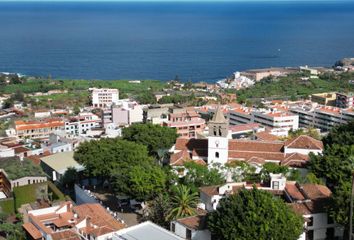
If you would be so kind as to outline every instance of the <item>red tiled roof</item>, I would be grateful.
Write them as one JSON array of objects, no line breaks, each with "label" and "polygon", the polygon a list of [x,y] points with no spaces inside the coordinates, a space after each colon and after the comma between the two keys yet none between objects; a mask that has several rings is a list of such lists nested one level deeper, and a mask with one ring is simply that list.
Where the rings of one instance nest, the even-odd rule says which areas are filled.
[{"label": "red tiled roof", "polygon": [[300,191],[296,184],[297,183],[288,183],[290,182],[286,183],[286,185],[285,189],[286,193],[290,196],[293,201],[302,200],[306,199],[305,198],[301,192]]},{"label": "red tiled roof", "polygon": [[263,131],[264,132],[259,132],[255,134],[257,138],[257,140],[268,141],[277,141],[279,140],[277,136],[270,134],[269,132]]},{"label": "red tiled roof", "polygon": [[282,151],[284,144],[281,142],[258,141],[252,140],[241,140],[231,139],[233,140],[229,140],[229,151],[234,151],[232,150],[240,151],[261,152],[276,152],[278,153]]},{"label": "red tiled roof", "polygon": [[107,227],[112,229],[115,231],[125,228],[125,224],[122,223],[116,220],[99,204],[81,204],[83,205],[74,206],[73,208],[74,212],[78,214],[78,217],[82,220],[85,218],[90,217],[92,224],[102,227]]},{"label": "red tiled roof", "polygon": [[195,149],[207,149],[208,147],[208,140],[206,139],[197,139],[191,138],[193,139],[185,138],[177,138],[175,146],[176,151],[177,150],[185,150],[192,151]]},{"label": "red tiled roof", "polygon": [[246,124],[243,124],[231,126],[229,126],[229,130],[231,130],[233,132],[240,132],[249,130],[253,130],[255,128],[259,128],[260,124],[256,123],[250,123]]},{"label": "red tiled roof", "polygon": [[14,148],[15,154],[19,154],[22,153],[27,152],[30,150],[28,148],[20,146],[21,147],[18,147]]},{"label": "red tiled roof", "polygon": [[313,184],[302,184],[301,186],[304,193],[308,198],[312,200],[316,200],[330,197],[332,193],[331,192],[327,187],[323,185]]},{"label": "red tiled roof", "polygon": [[79,240],[81,239],[79,234],[74,232],[75,231],[69,230],[66,230],[62,231],[56,232],[52,234],[51,235],[52,239],[55,240]]},{"label": "red tiled roof", "polygon": [[182,150],[181,152],[175,153],[170,156],[170,165],[177,166],[182,166],[184,163],[186,159],[192,160],[190,159],[190,155],[187,150]]},{"label": "red tiled roof", "polygon": [[46,128],[59,127],[64,126],[64,121],[60,119],[46,119],[48,120],[40,121],[26,121],[26,122],[21,120],[19,121],[15,121],[15,128],[17,131],[22,130],[28,130],[35,129]]},{"label": "red tiled roof", "polygon": [[300,135],[302,136],[299,136],[294,139],[289,140],[285,142],[285,146],[289,148],[306,149],[316,149],[321,150],[323,149],[323,145],[322,141],[317,140],[311,137],[304,135]]},{"label": "red tiled roof", "polygon": [[218,192],[219,186],[220,185],[217,185],[213,186],[207,186],[198,188],[200,189],[200,192],[202,192],[207,195],[211,197],[211,196],[218,195],[219,195],[219,190]]},{"label": "red tiled roof", "polygon": [[176,221],[183,225],[187,227],[188,229],[201,230],[206,229],[206,215],[196,215],[198,216],[193,216],[179,219]]},{"label": "red tiled roof", "polygon": [[32,223],[28,222],[22,225],[23,227],[26,231],[33,239],[38,240],[36,239],[40,239],[42,238],[42,234],[40,232]]},{"label": "red tiled roof", "polygon": [[306,155],[305,155],[298,153],[291,153],[286,155],[284,160],[281,163],[281,165],[293,167],[305,167],[309,160],[309,157]]}]

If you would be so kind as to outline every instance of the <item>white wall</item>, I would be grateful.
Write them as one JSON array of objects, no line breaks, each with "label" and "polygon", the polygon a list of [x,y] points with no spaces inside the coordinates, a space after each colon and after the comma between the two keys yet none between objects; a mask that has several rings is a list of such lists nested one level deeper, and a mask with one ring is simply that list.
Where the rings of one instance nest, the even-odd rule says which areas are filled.
[{"label": "white wall", "polygon": [[294,153],[299,153],[304,155],[308,155],[311,152],[315,154],[316,155],[320,154],[321,152],[322,154],[322,150],[306,149],[292,148],[284,147],[284,152],[285,154]]},{"label": "white wall", "polygon": [[0,158],[3,157],[13,157],[15,156],[15,152],[14,149],[5,147],[0,147]]},{"label": "white wall", "polygon": [[[218,137],[208,137],[208,164],[215,163],[220,163],[224,165],[228,160],[228,147],[229,141],[228,143],[228,138]],[[217,159],[216,154],[217,153],[219,153],[219,157]]]}]

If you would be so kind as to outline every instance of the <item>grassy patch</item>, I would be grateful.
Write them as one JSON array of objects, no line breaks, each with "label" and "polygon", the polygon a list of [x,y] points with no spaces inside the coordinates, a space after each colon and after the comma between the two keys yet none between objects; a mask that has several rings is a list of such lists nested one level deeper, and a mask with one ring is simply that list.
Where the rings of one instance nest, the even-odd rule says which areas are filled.
[{"label": "grassy patch", "polygon": [[6,199],[8,200],[4,200],[0,201],[0,206],[3,212],[7,213],[7,214],[11,215],[15,213],[14,204],[14,200],[12,199]]},{"label": "grassy patch", "polygon": [[121,92],[126,94],[139,92],[149,90],[155,91],[160,90],[166,86],[166,83],[156,80],[144,80],[139,83],[131,83],[127,80],[28,80],[27,82],[20,84],[13,84],[5,86],[0,89],[0,92],[10,94],[20,90],[25,93],[44,92],[51,90],[67,90],[72,91],[79,90],[83,90],[87,91],[88,89],[94,87],[101,88],[117,88]]},{"label": "grassy patch", "polygon": [[43,182],[45,183],[40,183],[34,184],[18,187],[13,188],[15,203],[15,208],[17,209],[22,206],[21,205],[34,202],[38,199],[47,198],[52,201],[57,200],[65,200],[65,196],[64,195],[53,183],[49,182]]}]

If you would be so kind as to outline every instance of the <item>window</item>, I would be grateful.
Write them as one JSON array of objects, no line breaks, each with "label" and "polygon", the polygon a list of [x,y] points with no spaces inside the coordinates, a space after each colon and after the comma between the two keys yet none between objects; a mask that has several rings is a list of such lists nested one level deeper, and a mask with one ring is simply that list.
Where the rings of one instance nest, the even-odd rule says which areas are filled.
[{"label": "window", "polygon": [[326,235],[327,238],[325,239],[335,239],[335,229],[333,228],[327,228]]},{"label": "window", "polygon": [[215,152],[215,158],[219,158],[219,152]]},{"label": "window", "polygon": [[277,190],[279,190],[279,182],[277,181],[275,181],[274,180],[272,189]]},{"label": "window", "polygon": [[328,214],[328,216],[327,220],[328,224],[333,224],[334,223],[334,219],[330,216]]},{"label": "window", "polygon": [[219,129],[219,136],[222,136],[222,130],[220,126]]},{"label": "window", "polygon": [[171,223],[171,230],[174,234],[175,230],[175,223]]},{"label": "window", "polygon": [[311,218],[308,218],[308,221],[307,226],[313,226],[313,217],[309,217]]},{"label": "window", "polygon": [[186,239],[189,240],[191,239],[192,235],[191,230],[190,229],[186,229]]},{"label": "window", "polygon": [[306,236],[306,240],[313,240],[314,238],[314,231],[313,230],[309,230],[308,232],[307,230]]}]

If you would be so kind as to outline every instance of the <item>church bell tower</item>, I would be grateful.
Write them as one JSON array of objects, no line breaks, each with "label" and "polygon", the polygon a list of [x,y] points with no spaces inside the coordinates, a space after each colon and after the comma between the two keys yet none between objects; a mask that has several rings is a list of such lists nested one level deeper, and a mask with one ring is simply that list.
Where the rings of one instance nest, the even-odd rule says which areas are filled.
[{"label": "church bell tower", "polygon": [[209,121],[208,128],[209,128],[208,145],[208,164],[217,163],[225,164],[228,160],[228,141],[229,127],[228,122],[225,118],[221,108],[219,105],[211,121]]}]

